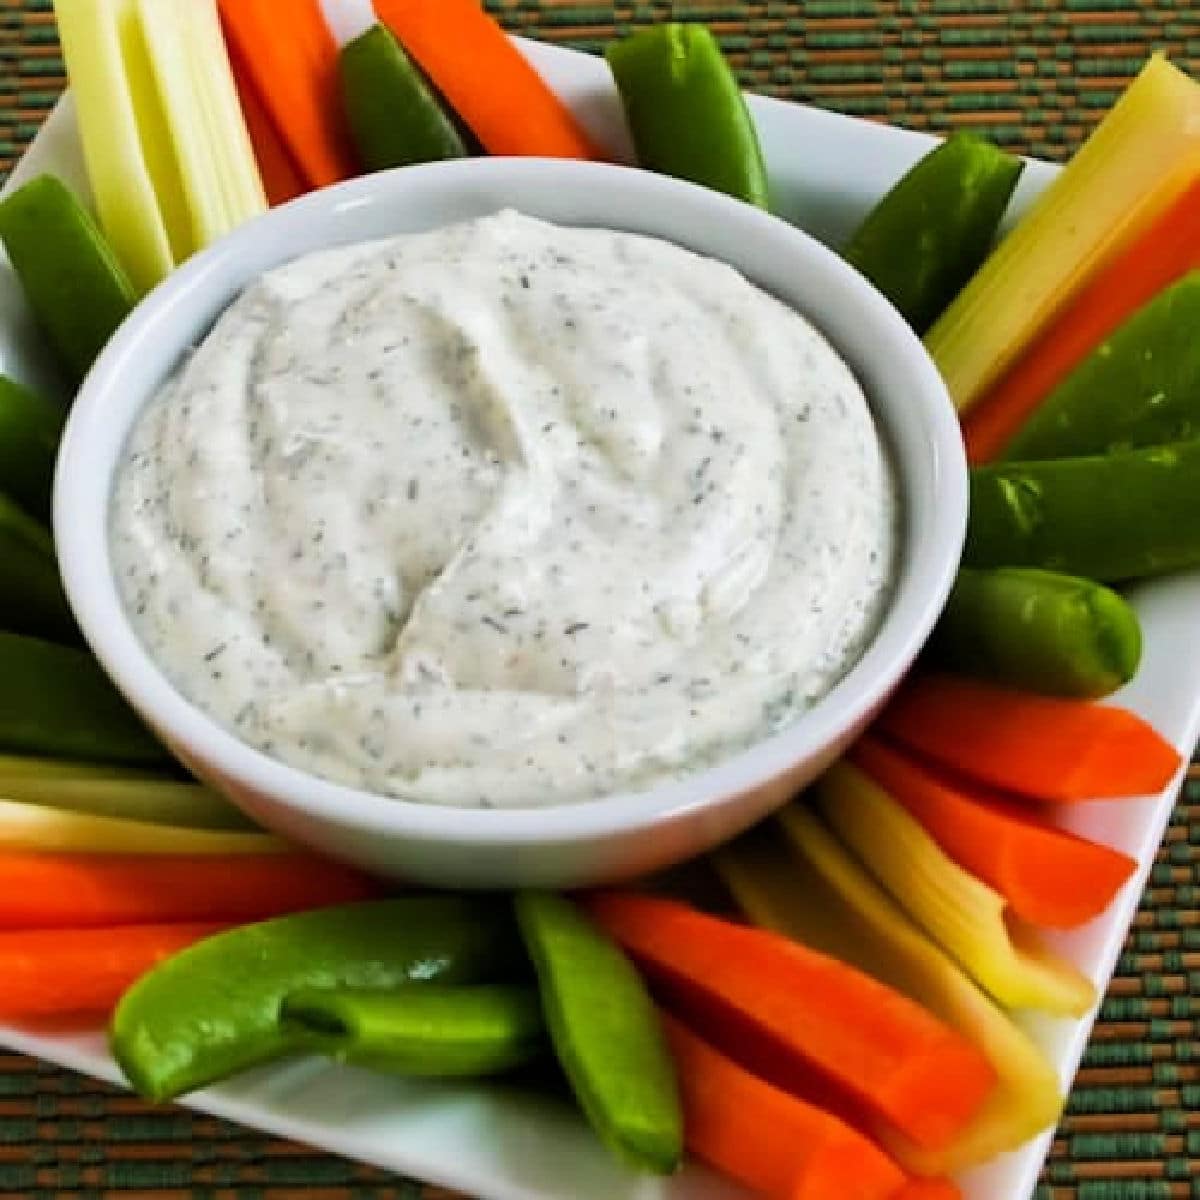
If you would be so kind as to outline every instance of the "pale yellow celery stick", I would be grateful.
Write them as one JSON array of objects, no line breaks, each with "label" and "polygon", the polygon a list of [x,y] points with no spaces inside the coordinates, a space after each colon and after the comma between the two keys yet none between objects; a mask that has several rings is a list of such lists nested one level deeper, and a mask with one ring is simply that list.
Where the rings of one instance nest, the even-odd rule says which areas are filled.
[{"label": "pale yellow celery stick", "polygon": [[27,850],[49,852],[167,855],[237,855],[281,852],[289,848],[280,838],[260,833],[178,828],[146,822],[91,815],[0,799],[0,850]]},{"label": "pale yellow celery stick", "polygon": [[161,772],[151,769],[127,767],[110,764],[46,758],[31,756],[0,754],[0,786],[5,780],[18,777],[45,780],[159,780],[169,778]]},{"label": "pale yellow celery stick", "polygon": [[1056,1072],[1027,1035],[990,999],[899,908],[814,813],[796,802],[782,810],[778,820],[759,827],[715,856],[716,866],[743,911],[754,923],[793,938],[858,968],[914,999],[981,1048],[998,1074],[998,1085],[970,1124],[947,1147],[931,1152],[885,1130],[874,1131],[906,1170],[920,1175],[951,1175],[1015,1148],[1057,1121],[1063,1103]]},{"label": "pale yellow celery stick", "polygon": [[1076,154],[928,332],[924,342],[942,373],[957,409],[967,410],[1017,357],[1054,314],[1119,246],[1154,219],[1200,172],[1200,86],[1157,54],[1152,58]]},{"label": "pale yellow celery stick", "polygon": [[0,799],[81,813],[132,820],[154,824],[199,829],[254,829],[254,824],[241,811],[213,791],[201,785],[174,780],[148,779],[54,778],[0,775]]},{"label": "pale yellow celery stick", "polygon": [[1082,1016],[1095,1001],[1095,987],[1073,965],[1044,948],[1035,931],[1007,912],[1003,896],[953,862],[906,809],[859,769],[841,761],[823,775],[816,788],[817,803],[833,831],[868,868],[908,915],[987,991],[1006,1007],[1039,1009],[1057,1015]]},{"label": "pale yellow celery stick", "polygon": [[214,0],[136,0],[150,66],[169,139],[175,154],[188,213],[191,248],[199,250],[268,207],[235,86]]},{"label": "pale yellow celery stick", "polygon": [[174,154],[159,111],[134,0],[55,0],[54,7],[67,70],[74,96],[84,156],[100,222],[109,241],[136,289],[144,293],[166,276],[187,252],[188,228]]}]

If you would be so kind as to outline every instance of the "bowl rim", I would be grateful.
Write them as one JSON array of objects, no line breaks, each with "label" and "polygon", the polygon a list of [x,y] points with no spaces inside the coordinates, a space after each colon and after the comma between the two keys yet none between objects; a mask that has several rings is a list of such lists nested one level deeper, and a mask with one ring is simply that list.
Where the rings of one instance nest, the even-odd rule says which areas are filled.
[{"label": "bowl rim", "polygon": [[[957,416],[939,373],[920,341],[888,301],[834,252],[795,225],[704,187],[624,165],[556,159],[476,158],[426,164],[367,175],[314,192],[258,216],[189,259],[146,296],[108,342],[82,384],[64,430],[55,473],[52,521],[65,591],[86,640],[107,675],[127,699],[175,750],[218,771],[224,780],[267,797],[273,806],[371,833],[417,841],[496,845],[543,844],[634,833],[699,812],[769,783],[830,745],[873,714],[911,664],[943,608],[960,560],[967,516],[967,470]],[[739,222],[746,234],[786,239],[808,270],[852,293],[864,325],[878,334],[884,346],[904,355],[918,384],[909,402],[920,407],[932,438],[929,468],[938,502],[919,540],[913,536],[903,470],[895,470],[904,528],[899,553],[906,555],[879,626],[860,658],[829,692],[789,725],[715,762],[639,790],[531,807],[460,807],[380,795],[320,778],[247,745],[177,690],[135,634],[116,587],[109,554],[108,513],[116,461],[106,470],[91,462],[93,437],[109,419],[107,397],[121,390],[124,369],[144,338],[219,282],[222,267],[274,226],[283,242],[314,215],[341,213],[387,203],[400,189],[446,188],[474,175],[549,181],[559,172],[578,175],[588,187],[631,189],[649,205],[669,204],[693,216]],[[145,394],[121,423],[121,446],[150,395]],[[819,313],[804,312],[827,338]],[[279,265],[307,248],[276,256]],[[841,357],[847,350],[829,339]]]}]

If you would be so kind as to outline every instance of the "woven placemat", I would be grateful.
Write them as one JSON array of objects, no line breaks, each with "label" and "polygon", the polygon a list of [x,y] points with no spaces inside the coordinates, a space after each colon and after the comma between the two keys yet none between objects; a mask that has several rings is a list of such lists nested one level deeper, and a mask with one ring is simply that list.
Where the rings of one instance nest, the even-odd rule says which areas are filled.
[{"label": "woven placemat", "polygon": [[[1008,4],[977,0],[750,0],[600,4],[585,0],[493,0],[489,5],[514,30],[584,50],[599,50],[612,35],[667,18],[704,20],[714,27],[749,88],[917,128],[976,127],[1009,147],[1052,159],[1069,153],[1152,49],[1161,49],[1194,73],[1200,65],[1200,7],[1192,0],[1030,0]],[[1200,775],[1195,768],[1174,818],[1057,1137],[1037,1200],[1173,1200],[1200,1194]],[[0,1194],[33,1200],[154,1197],[164,1200],[434,1200],[447,1194],[181,1109],[156,1110],[85,1078],[15,1055],[0,1054]],[[64,84],[49,0],[0,0],[0,177],[20,154]]]}]

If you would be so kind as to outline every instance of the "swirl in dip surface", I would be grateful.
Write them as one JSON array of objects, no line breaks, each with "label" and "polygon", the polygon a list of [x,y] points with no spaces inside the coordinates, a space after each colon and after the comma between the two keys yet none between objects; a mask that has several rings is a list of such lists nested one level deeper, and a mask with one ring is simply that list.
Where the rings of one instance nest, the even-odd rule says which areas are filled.
[{"label": "swirl in dip surface", "polygon": [[892,480],[866,401],[850,370],[808,322],[725,266],[659,240],[603,230],[566,229],[508,211],[469,223],[306,255],[250,285],[139,418],[123,454],[112,501],[111,536],[120,590],[140,638],[178,689],[249,744],[309,772],[370,791],[452,806],[525,806],[557,803],[642,787],[708,764],[792,720],[838,681],[872,635],[889,592],[896,529]]}]

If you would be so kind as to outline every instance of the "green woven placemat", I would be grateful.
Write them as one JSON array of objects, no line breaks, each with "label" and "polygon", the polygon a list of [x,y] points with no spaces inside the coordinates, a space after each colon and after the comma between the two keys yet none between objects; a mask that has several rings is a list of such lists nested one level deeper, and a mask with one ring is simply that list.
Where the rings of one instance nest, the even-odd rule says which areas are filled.
[{"label": "green woven placemat", "polygon": [[[1195,72],[1200,64],[1200,7],[1192,0],[1030,0],[1009,4],[980,0],[750,0],[600,4],[584,0],[491,0],[490,6],[514,30],[581,49],[597,50],[616,33],[665,18],[704,20],[715,28],[749,88],[905,125],[939,131],[970,124],[1010,147],[1053,159],[1067,155],[1153,48]],[[1057,1137],[1038,1200],[1163,1200],[1200,1196],[1200,775],[1194,771],[1177,810]],[[447,1194],[184,1110],[155,1110],[90,1080],[16,1055],[0,1055],[0,1195],[35,1199],[155,1196],[162,1200],[434,1200]],[[0,0],[0,177],[31,137],[64,83],[48,0]]]}]

